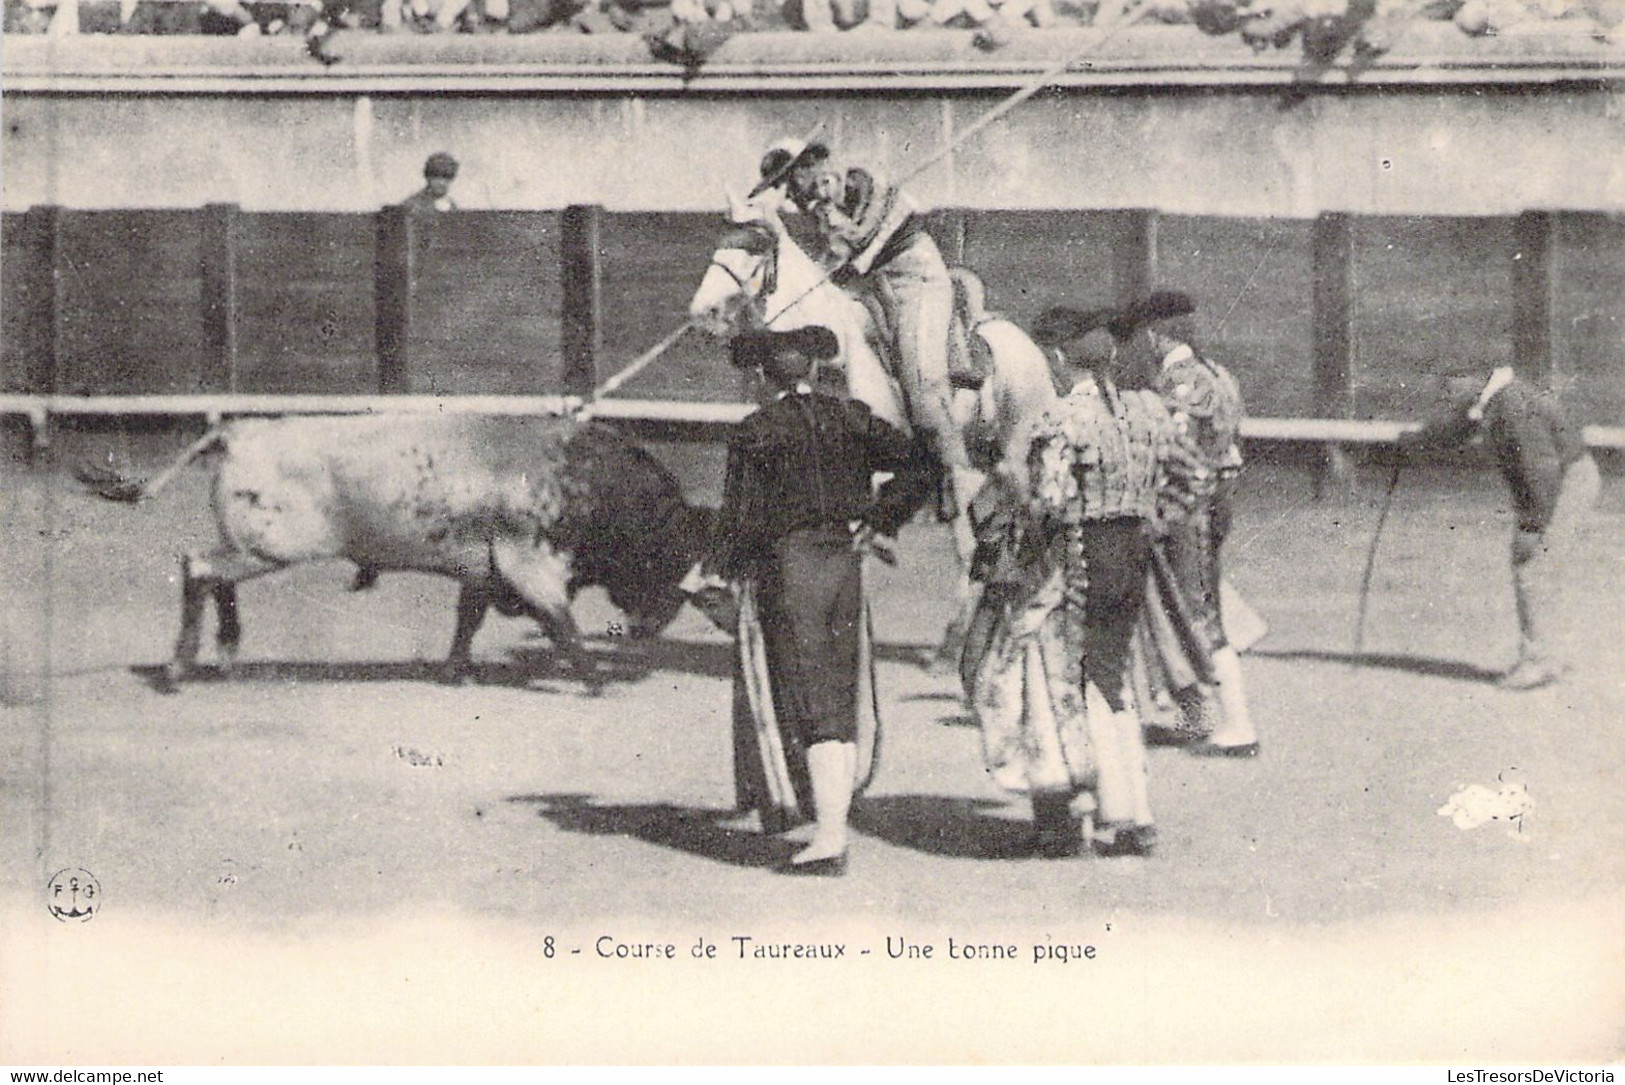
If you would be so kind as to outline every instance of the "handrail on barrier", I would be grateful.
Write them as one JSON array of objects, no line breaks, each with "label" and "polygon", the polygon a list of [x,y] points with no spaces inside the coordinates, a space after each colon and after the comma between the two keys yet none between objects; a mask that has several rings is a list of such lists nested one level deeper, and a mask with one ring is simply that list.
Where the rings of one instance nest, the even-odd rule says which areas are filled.
[{"label": "handrail on barrier", "polygon": [[602,399],[585,406],[582,398],[558,395],[332,395],[310,394],[152,394],[91,396],[0,394],[0,414],[28,416],[37,449],[49,444],[49,420],[52,415],[90,417],[145,416],[201,416],[211,426],[228,416],[243,417],[309,414],[438,413],[505,415],[556,415],[579,409],[587,416],[616,420],[657,422],[679,426],[710,427],[738,424],[751,410],[749,403],[697,403],[666,400]]},{"label": "handrail on barrier", "polygon": [[[128,395],[87,396],[0,394],[0,414],[28,416],[36,449],[48,446],[50,416],[202,416],[210,426],[229,416],[274,416],[292,414],[358,414],[411,412],[514,415],[560,414],[583,405],[579,397],[488,395],[446,396],[418,395]],[[1251,417],[1242,421],[1242,437],[1254,440],[1343,444],[1387,444],[1418,428],[1418,423],[1374,420],[1279,417]],[[746,403],[705,403],[641,399],[601,399],[586,407],[585,414],[606,419],[700,428],[736,425],[753,409]],[[1625,449],[1625,426],[1584,426],[1583,437],[1590,448]]]}]

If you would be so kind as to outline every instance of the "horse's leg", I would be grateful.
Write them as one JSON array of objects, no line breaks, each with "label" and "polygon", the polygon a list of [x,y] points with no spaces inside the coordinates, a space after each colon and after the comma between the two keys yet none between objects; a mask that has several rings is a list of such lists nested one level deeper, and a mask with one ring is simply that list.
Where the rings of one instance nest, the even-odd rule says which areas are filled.
[{"label": "horse's leg", "polygon": [[932,674],[946,674],[955,671],[961,664],[969,627],[981,598],[982,587],[971,578],[968,566],[960,566],[958,573],[955,597],[957,604],[955,615],[949,622],[930,668]]},{"label": "horse's leg", "polygon": [[[892,535],[928,502],[939,503],[946,482],[944,468],[937,451],[937,442],[923,432],[917,432],[915,456],[879,491],[874,520],[877,530]],[[969,515],[969,503],[974,494],[961,493],[956,485],[952,524],[952,534],[958,569],[956,597],[958,609],[933,657],[926,661],[935,673],[957,666],[968,626],[980,594],[968,575],[975,542]],[[878,416],[893,421],[901,420],[903,395],[897,379],[885,369],[878,356],[867,347],[863,332],[849,329],[846,354],[849,394],[867,403]],[[983,396],[967,390],[951,396],[945,406],[948,420],[968,446],[981,423]],[[869,310],[864,307],[859,323],[868,324]]]},{"label": "horse's leg", "polygon": [[971,574],[976,541],[969,505],[971,495],[957,494],[958,502],[951,525],[957,568],[955,600],[957,608],[945,631],[930,669],[933,674],[950,674],[959,667],[968,629],[980,597],[980,591]]},{"label": "horse's leg", "polygon": [[[980,586],[971,578],[971,564],[976,544],[974,529],[969,512],[969,500],[976,495],[958,494],[959,501],[951,525],[957,562],[956,612],[946,628],[941,642],[930,665],[932,674],[947,674],[959,667],[969,628],[981,596]],[[969,448],[979,448],[978,438],[982,429],[983,395],[966,389],[959,389],[953,401],[953,420]]]}]

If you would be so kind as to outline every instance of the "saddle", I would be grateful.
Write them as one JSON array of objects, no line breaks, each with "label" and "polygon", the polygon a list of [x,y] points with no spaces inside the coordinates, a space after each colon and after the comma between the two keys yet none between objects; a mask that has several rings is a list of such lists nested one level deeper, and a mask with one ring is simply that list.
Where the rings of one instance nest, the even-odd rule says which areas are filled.
[{"label": "saddle", "polygon": [[993,371],[994,359],[992,348],[978,330],[979,325],[970,323],[963,312],[956,306],[950,326],[948,361],[950,380],[953,387],[979,391]]},{"label": "saddle", "polygon": [[[992,348],[976,330],[981,322],[970,311],[965,298],[957,288],[951,317],[947,349],[949,379],[953,388],[979,391],[993,371],[994,359]],[[872,346],[889,373],[897,373],[898,352],[895,328],[885,307],[874,293],[865,291],[860,297],[870,314],[870,326],[874,331]]]}]

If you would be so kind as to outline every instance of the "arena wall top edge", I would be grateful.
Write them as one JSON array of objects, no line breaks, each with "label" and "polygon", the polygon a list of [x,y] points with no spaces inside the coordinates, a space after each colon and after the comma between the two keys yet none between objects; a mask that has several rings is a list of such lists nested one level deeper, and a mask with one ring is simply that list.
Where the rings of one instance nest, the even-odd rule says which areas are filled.
[{"label": "arena wall top edge", "polygon": [[[544,209],[589,202],[624,211],[696,211],[721,207],[721,182],[748,183],[765,144],[820,122],[837,148],[895,173],[905,173],[1018,87],[1074,58],[1050,89],[1012,111],[909,184],[924,206],[1014,209],[1152,208],[1175,214],[1308,218],[1326,210],[1366,214],[1502,215],[1531,209],[1625,211],[1625,42],[1602,40],[1580,25],[1542,24],[1491,38],[1469,38],[1447,23],[1415,22],[1376,64],[1355,76],[1337,67],[1309,85],[1295,84],[1298,50],[1256,53],[1240,42],[1177,26],[1021,31],[992,53],[977,49],[968,30],[828,35],[773,31],[734,35],[694,74],[654,61],[637,35],[405,36],[341,33],[328,46],[337,63],[320,65],[298,39],[8,35],[0,46],[6,97],[4,209],[50,204],[84,208],[194,207],[218,201],[266,211],[355,211],[375,208],[410,193],[428,152],[449,149],[464,163],[457,194],[464,208]],[[1307,99],[1284,109],[1282,96],[1301,85]]]}]

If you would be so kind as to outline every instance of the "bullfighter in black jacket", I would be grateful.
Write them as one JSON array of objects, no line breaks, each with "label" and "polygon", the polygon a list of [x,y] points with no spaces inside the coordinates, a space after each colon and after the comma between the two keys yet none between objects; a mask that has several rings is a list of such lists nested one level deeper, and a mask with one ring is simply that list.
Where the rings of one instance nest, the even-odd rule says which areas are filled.
[{"label": "bullfighter in black jacket", "polygon": [[900,468],[912,451],[911,439],[872,415],[865,405],[812,390],[813,362],[835,357],[839,345],[827,328],[811,327],[789,332],[760,332],[737,336],[731,347],[735,366],[760,369],[777,396],[743,421],[729,443],[725,491],[708,572],[734,582],[751,584],[759,613],[773,703],[778,721],[805,750],[816,824],[813,839],[782,868],[786,873],[837,874],[845,872],[848,816],[858,766],[857,736],[860,628],[863,619],[861,551],[873,502],[873,473]]}]

